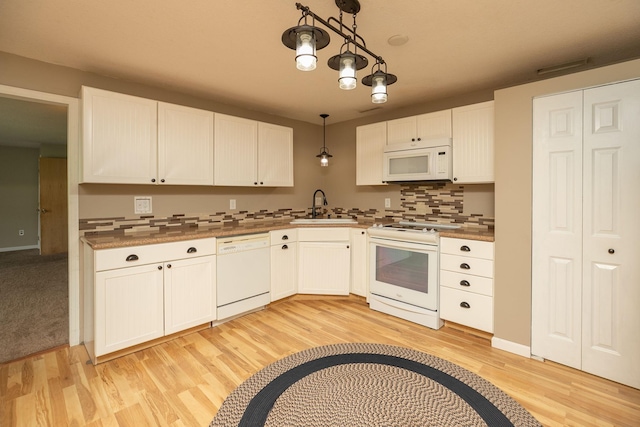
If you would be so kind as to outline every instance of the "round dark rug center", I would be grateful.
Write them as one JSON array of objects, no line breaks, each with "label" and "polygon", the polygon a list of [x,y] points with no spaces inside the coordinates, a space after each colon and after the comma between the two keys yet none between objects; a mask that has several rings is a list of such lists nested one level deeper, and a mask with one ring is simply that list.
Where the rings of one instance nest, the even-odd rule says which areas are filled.
[{"label": "round dark rug center", "polygon": [[211,427],[234,426],[436,426],[540,426],[538,422],[515,401],[484,379],[454,364],[430,355],[409,349],[378,344],[339,344],[311,349],[292,355],[270,365],[247,380],[228,396],[212,422]]}]

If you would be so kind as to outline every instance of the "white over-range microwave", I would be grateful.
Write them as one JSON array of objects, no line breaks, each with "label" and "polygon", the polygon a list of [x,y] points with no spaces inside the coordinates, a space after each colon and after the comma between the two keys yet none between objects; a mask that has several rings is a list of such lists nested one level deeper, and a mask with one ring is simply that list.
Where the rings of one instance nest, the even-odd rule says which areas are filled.
[{"label": "white over-range microwave", "polygon": [[385,147],[383,155],[383,182],[391,182],[422,181],[433,180],[452,180],[452,167],[451,138],[442,139],[404,144],[393,144]]}]

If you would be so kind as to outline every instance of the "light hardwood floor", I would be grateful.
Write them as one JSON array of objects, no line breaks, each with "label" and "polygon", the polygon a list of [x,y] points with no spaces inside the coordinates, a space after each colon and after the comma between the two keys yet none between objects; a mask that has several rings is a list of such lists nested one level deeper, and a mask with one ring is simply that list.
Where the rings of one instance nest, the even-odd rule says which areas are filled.
[{"label": "light hardwood floor", "polygon": [[271,305],[265,309],[212,328],[193,334],[95,366],[87,363],[87,353],[82,346],[62,349],[0,366],[0,426],[207,426],[228,393],[249,376],[268,364],[288,355],[311,347],[342,342],[373,342],[410,347],[447,359],[487,379],[513,397],[532,413],[545,426],[640,426],[640,391],[553,363],[536,361],[491,348],[489,341],[448,327],[436,331],[370,310],[362,298],[356,297],[323,297],[297,296]]}]

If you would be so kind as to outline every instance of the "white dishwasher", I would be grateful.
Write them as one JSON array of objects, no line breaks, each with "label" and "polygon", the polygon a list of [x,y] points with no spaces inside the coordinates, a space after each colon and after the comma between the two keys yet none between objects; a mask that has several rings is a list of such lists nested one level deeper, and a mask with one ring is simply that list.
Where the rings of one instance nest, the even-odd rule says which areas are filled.
[{"label": "white dishwasher", "polygon": [[218,238],[217,243],[217,319],[221,320],[233,316],[265,306],[270,302],[270,241],[268,233],[260,234],[243,235],[226,238]]}]

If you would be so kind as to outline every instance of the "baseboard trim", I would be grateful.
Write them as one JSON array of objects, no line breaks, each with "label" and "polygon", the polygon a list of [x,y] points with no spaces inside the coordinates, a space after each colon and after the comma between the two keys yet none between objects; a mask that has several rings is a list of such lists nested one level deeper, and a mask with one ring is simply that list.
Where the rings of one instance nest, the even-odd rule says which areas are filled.
[{"label": "baseboard trim", "polygon": [[0,252],[8,252],[26,250],[35,249],[39,249],[39,245],[28,245],[30,246],[10,247],[0,248]]},{"label": "baseboard trim", "polygon": [[532,357],[531,356],[531,351],[530,346],[528,346],[505,340],[494,336],[491,340],[492,347],[528,358]]}]

